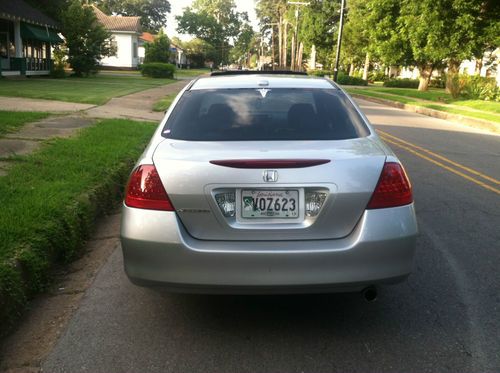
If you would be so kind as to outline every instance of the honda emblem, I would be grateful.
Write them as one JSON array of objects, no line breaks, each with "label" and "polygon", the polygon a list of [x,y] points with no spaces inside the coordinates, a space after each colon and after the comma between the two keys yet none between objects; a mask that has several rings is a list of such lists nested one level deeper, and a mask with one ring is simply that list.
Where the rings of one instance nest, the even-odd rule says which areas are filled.
[{"label": "honda emblem", "polygon": [[263,180],[266,182],[277,182],[278,180],[278,172],[275,170],[265,170],[263,173]]}]

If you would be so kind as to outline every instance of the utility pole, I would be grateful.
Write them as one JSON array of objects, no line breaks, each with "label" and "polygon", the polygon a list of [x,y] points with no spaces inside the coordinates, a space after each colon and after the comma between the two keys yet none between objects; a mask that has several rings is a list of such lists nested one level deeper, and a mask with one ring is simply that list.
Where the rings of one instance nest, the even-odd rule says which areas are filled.
[{"label": "utility pole", "polygon": [[334,71],[334,81],[337,82],[338,75],[339,61],[340,57],[341,45],[343,26],[344,11],[345,5],[345,0],[341,0],[340,20],[338,36],[336,54],[336,59]]},{"label": "utility pole", "polygon": [[297,60],[296,52],[298,55],[299,46],[298,33],[299,11],[299,7],[300,5],[309,6],[310,2],[288,1],[287,0],[287,4],[296,5],[295,16],[296,21],[295,24],[295,31],[294,35],[292,48],[291,63],[291,70],[293,70],[297,67],[295,65]]}]

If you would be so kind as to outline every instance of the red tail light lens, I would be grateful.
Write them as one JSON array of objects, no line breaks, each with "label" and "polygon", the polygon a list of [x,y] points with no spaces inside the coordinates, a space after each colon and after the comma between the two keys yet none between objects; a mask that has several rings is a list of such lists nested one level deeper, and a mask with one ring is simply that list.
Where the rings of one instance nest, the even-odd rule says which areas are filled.
[{"label": "red tail light lens", "polygon": [[174,208],[164,188],[158,173],[154,165],[141,165],[132,172],[126,191],[125,200],[125,204],[130,207],[146,209],[170,211],[174,211]]},{"label": "red tail light lens", "polygon": [[374,209],[394,207],[406,205],[413,202],[412,190],[411,185],[403,168],[399,163],[393,163],[389,162],[384,165],[380,178],[370,201],[366,209]]}]

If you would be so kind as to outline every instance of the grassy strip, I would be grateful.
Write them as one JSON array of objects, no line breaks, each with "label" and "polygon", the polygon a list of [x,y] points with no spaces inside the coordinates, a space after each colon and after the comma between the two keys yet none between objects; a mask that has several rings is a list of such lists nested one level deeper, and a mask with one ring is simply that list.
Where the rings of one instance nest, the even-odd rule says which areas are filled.
[{"label": "grassy strip", "polygon": [[461,109],[453,107],[413,100],[411,98],[387,94],[377,92],[372,89],[354,89],[344,88],[351,94],[356,94],[383,99],[395,102],[398,102],[411,105],[428,108],[460,115],[467,117],[486,120],[493,122],[500,123],[500,116],[494,113],[490,113],[473,111],[468,111],[467,108]]},{"label": "grassy strip", "polygon": [[46,79],[48,78],[32,78],[24,80],[14,80],[4,79],[0,85],[0,96],[21,97],[53,100],[102,105],[114,97],[120,97],[129,94],[175,82],[175,80],[167,79],[157,79],[147,78],[140,76],[129,76],[125,75],[117,76],[111,75],[98,75],[86,78]]},{"label": "grassy strip", "polygon": [[184,78],[195,77],[204,74],[210,73],[210,69],[206,68],[204,69],[177,69],[175,73],[175,77],[178,78]]},{"label": "grassy strip", "polygon": [[451,95],[447,93],[442,89],[431,89],[427,91],[419,91],[415,89],[393,88],[374,87],[369,89],[369,90],[381,93],[384,93],[424,100],[433,101],[439,104],[440,103],[452,104],[458,106],[464,106],[464,109],[471,108],[482,111],[500,114],[500,102],[477,100],[453,99]]},{"label": "grassy strip", "polygon": [[108,211],[115,205],[132,165],[155,130],[155,125],[124,120],[106,120],[83,130],[78,137],[48,141],[39,152],[20,158],[5,177],[0,178],[0,203],[2,210],[0,217],[0,335],[4,334],[17,318],[32,295],[44,289],[50,279],[50,268],[55,261],[65,262],[75,258],[92,228],[96,216]]},{"label": "grassy strip", "polygon": [[417,89],[409,88],[394,88],[378,87],[370,88],[377,92],[384,93],[388,93],[396,95],[432,101],[444,103],[452,103],[453,99],[450,94],[447,94],[444,90],[440,89],[430,89],[427,91],[418,91]]},{"label": "grassy strip", "polygon": [[171,94],[153,104],[153,111],[158,112],[166,111],[170,106],[172,102],[175,98],[177,94]]},{"label": "grassy strip", "polygon": [[48,113],[36,112],[24,112],[4,111],[0,111],[0,135],[8,133],[14,132],[26,123],[36,121],[45,118],[50,115]]}]

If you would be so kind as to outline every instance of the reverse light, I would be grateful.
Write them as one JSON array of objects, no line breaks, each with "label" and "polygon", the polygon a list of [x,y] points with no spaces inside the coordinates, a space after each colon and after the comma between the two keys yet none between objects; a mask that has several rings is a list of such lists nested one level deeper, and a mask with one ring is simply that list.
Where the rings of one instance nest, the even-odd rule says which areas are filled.
[{"label": "reverse light", "polygon": [[305,192],[305,215],[308,217],[313,217],[317,216],[327,196],[327,193],[319,192]]},{"label": "reverse light", "polygon": [[141,165],[134,170],[131,175],[127,186],[125,198],[125,204],[129,207],[144,209],[160,210],[167,211],[174,211],[174,208],[164,188],[158,173],[154,165]]},{"label": "reverse light", "polygon": [[222,193],[215,194],[215,198],[220,210],[225,217],[234,217],[236,212],[236,203],[235,192],[226,192]]},{"label": "reverse light", "polygon": [[374,209],[394,207],[406,205],[413,202],[412,188],[408,178],[403,168],[399,163],[391,162],[385,163],[377,185],[369,203],[366,209]]}]

